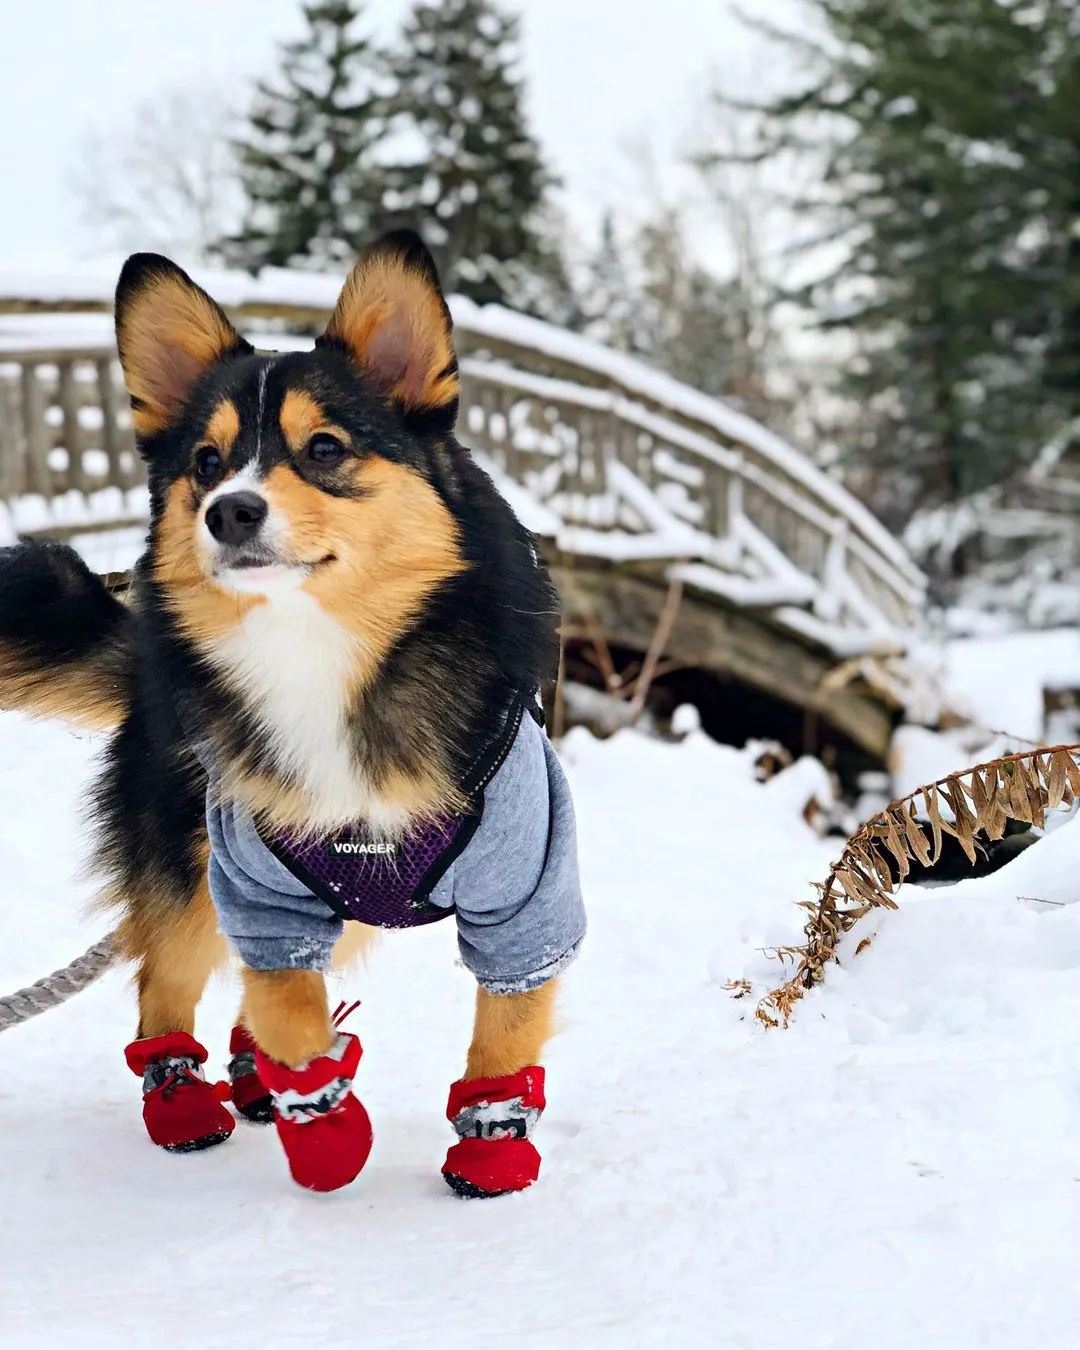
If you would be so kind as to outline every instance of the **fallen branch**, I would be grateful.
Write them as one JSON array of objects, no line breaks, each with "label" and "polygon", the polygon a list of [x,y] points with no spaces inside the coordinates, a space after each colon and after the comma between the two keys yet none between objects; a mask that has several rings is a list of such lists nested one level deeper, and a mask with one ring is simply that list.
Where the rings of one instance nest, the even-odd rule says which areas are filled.
[{"label": "fallen branch", "polygon": [[670,581],[668,591],[655,628],[650,641],[628,710],[628,725],[633,726],[643,710],[647,696],[672,630],[681,603],[683,584],[680,578],[673,576]]}]

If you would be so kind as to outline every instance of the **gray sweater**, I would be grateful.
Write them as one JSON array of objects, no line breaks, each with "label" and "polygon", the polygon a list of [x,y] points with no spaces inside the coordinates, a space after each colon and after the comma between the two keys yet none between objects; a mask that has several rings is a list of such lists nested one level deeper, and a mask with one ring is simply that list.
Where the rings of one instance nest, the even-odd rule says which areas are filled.
[{"label": "gray sweater", "polygon": [[[573,806],[563,770],[543,730],[526,714],[502,764],[484,790],[482,814],[473,834],[426,896],[426,911],[432,916],[455,914],[461,959],[485,989],[498,995],[534,989],[559,973],[574,957],[585,933],[586,923],[579,879]],[[206,812],[211,847],[209,883],[220,926],[246,965],[258,969],[326,969],[345,921],[264,843],[248,810],[237,802],[219,802],[215,782],[210,781]]]}]

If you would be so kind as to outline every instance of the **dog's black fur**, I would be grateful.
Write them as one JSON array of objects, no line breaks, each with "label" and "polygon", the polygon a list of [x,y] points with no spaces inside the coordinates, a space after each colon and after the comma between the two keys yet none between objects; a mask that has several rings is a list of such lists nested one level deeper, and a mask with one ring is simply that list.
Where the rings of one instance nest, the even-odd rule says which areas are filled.
[{"label": "dog's black fur", "polygon": [[[263,403],[272,407],[285,388],[306,390],[365,452],[403,466],[433,487],[455,522],[464,569],[436,586],[384,655],[375,678],[350,710],[346,725],[355,761],[376,784],[389,767],[409,774],[434,758],[457,780],[491,734],[493,715],[555,674],[557,599],[529,536],[487,476],[453,437],[456,398],[435,407],[405,406],[357,364],[345,343],[333,335],[319,340],[314,351],[270,357],[236,336],[195,380],[175,417],[137,438],[148,469],[152,515],[146,552],[135,570],[129,606],[115,599],[69,547],[29,542],[0,552],[0,704],[55,715],[57,707],[39,696],[60,669],[75,674],[83,687],[60,712],[85,722],[116,723],[93,800],[98,829],[97,858],[108,878],[110,895],[141,929],[191,899],[205,871],[205,769],[190,749],[194,738],[211,745],[214,756],[289,787],[291,774],[243,693],[192,642],[160,558],[168,504],[176,494],[193,514],[213,484],[193,477],[192,454],[215,407],[228,398],[240,413],[241,434],[223,472],[235,473],[256,454],[324,493],[363,506],[364,482],[336,467],[298,460],[284,442],[260,446],[251,431]],[[120,351],[128,365],[129,313],[155,284],[196,287],[175,265],[151,255],[135,255],[123,269],[116,300]],[[384,256],[434,286],[449,324],[430,258],[416,237],[395,235],[377,245],[369,259]],[[146,406],[135,396],[136,426]],[[456,367],[448,362],[438,376],[452,375]]]}]

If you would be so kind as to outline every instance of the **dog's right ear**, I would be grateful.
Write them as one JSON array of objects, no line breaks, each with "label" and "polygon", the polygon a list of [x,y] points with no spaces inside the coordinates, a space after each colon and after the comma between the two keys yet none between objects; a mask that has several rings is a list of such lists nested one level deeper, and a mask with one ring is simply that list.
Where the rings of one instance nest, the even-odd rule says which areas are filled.
[{"label": "dog's right ear", "polygon": [[316,340],[316,346],[338,345],[347,353],[375,390],[399,403],[408,416],[422,416],[433,426],[452,427],[456,416],[459,394],[458,368],[452,341],[452,320],[440,285],[434,260],[416,232],[400,229],[383,236],[363,256],[346,281],[325,333]]},{"label": "dog's right ear", "polygon": [[211,365],[227,357],[253,352],[253,348],[239,335],[217,303],[178,266],[161,255],[142,253],[130,256],[122,270],[116,291],[115,316],[117,346],[132,407],[134,430],[139,438],[154,436],[170,424],[181,410],[195,382]]}]

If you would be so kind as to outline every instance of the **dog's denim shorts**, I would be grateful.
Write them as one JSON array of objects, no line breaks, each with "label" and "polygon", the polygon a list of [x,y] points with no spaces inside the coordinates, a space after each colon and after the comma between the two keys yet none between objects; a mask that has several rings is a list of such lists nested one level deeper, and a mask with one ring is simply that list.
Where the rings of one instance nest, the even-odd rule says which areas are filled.
[{"label": "dog's denim shorts", "polygon": [[[562,768],[547,737],[531,716],[524,716],[508,754],[485,789],[482,817],[470,840],[433,887],[427,901],[455,915],[461,960],[486,990],[497,995],[524,992],[546,983],[574,959],[587,927],[579,877],[573,804]],[[326,969],[345,921],[289,870],[261,840],[248,809],[235,802],[221,803],[213,780],[207,795],[207,821],[210,841],[209,886],[221,929],[246,965],[256,969]]]}]

